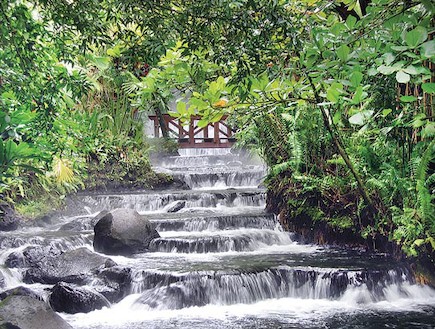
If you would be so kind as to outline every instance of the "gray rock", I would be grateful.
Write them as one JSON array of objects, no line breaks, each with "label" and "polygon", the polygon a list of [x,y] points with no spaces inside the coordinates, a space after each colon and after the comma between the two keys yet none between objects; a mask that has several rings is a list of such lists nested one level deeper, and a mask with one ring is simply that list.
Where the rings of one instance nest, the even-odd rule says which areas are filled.
[{"label": "gray rock", "polygon": [[177,212],[185,207],[186,203],[186,201],[176,201],[175,204],[174,204],[167,209],[168,214],[169,213],[173,213]]},{"label": "gray rock", "polygon": [[79,248],[79,249],[68,251],[57,256],[47,257],[33,267],[26,271],[23,281],[27,283],[37,283],[54,284],[61,281],[71,283],[82,284],[91,279],[93,273],[94,273],[99,269],[116,265],[117,264],[110,259],[94,253],[86,248]]},{"label": "gray rock", "polygon": [[52,288],[52,292],[49,299],[49,303],[54,310],[58,312],[63,312],[71,314],[80,313],[85,313],[105,307],[110,307],[110,303],[104,296],[89,289],[88,288],[78,287],[74,285],[61,282],[57,284]]},{"label": "gray rock", "polygon": [[85,216],[77,218],[63,225],[58,229],[61,231],[75,231],[92,230],[97,222],[103,217],[108,214],[108,211],[104,210],[98,214],[94,217],[89,217]]},{"label": "gray rock", "polygon": [[144,216],[140,215],[137,211],[130,209],[118,208],[103,216],[94,227],[94,240],[93,244],[96,251],[113,255],[124,255],[128,256],[133,254],[147,251],[151,240],[160,237],[153,224]]},{"label": "gray rock", "polygon": [[100,293],[106,297],[111,303],[117,303],[131,292],[131,285],[132,281],[131,274],[131,269],[129,268],[118,266],[112,266],[114,267],[105,268],[98,271],[97,276],[92,282],[92,289]]},{"label": "gray rock", "polygon": [[74,329],[69,324],[51,309],[49,305],[42,301],[28,296],[10,296],[0,303],[0,328],[39,329],[39,328],[50,329]]},{"label": "gray rock", "polygon": [[1,301],[11,296],[24,296],[43,301],[43,299],[39,294],[28,288],[21,286],[0,293],[0,301]]},{"label": "gray rock", "polygon": [[12,231],[17,229],[18,228],[21,221],[21,217],[18,216],[12,206],[5,202],[1,201],[0,202],[0,231]]},{"label": "gray rock", "polygon": [[19,252],[13,252],[9,255],[5,261],[5,265],[10,268],[21,268],[38,266],[44,263],[48,261],[46,260],[60,255],[61,251],[51,246],[30,246]]},{"label": "gray rock", "polygon": [[3,274],[0,270],[0,288],[4,288],[5,286],[5,279]]}]

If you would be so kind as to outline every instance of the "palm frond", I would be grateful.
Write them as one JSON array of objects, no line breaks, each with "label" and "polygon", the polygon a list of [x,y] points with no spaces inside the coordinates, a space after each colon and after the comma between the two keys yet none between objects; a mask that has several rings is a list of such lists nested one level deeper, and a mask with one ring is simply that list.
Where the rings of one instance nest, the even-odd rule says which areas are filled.
[{"label": "palm frond", "polygon": [[53,162],[53,172],[58,183],[72,183],[74,180],[74,173],[68,160],[56,157]]}]

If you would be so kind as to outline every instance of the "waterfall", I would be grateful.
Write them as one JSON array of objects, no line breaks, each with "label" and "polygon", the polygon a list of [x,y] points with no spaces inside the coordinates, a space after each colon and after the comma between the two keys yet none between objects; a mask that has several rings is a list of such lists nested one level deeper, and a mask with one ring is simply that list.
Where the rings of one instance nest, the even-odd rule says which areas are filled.
[{"label": "waterfall", "polygon": [[[407,267],[386,255],[329,246],[322,247],[299,243],[296,235],[281,228],[276,217],[264,211],[266,192],[261,184],[267,169],[259,159],[225,149],[183,149],[180,156],[167,157],[152,165],[157,171],[171,174],[187,183],[189,190],[144,191],[132,193],[83,194],[75,198],[77,212],[70,216],[60,216],[47,225],[24,228],[15,232],[0,233],[0,289],[5,290],[21,284],[38,292],[45,298],[53,285],[27,280],[30,266],[44,266],[46,255],[58,255],[83,248],[92,251],[93,229],[96,214],[100,211],[123,207],[137,210],[154,224],[161,237],[151,241],[150,251],[129,257],[109,256],[118,265],[110,268],[98,268],[87,277],[68,270],[69,280],[99,294],[110,292],[114,287],[107,283],[109,278],[122,276],[126,281],[124,291],[111,306],[87,313],[61,314],[75,329],[96,328],[128,329],[151,328],[208,328],[212,329],[235,328],[377,328],[385,327],[432,328],[435,321],[435,289],[417,283]],[[105,255],[95,255],[95,260]]]}]

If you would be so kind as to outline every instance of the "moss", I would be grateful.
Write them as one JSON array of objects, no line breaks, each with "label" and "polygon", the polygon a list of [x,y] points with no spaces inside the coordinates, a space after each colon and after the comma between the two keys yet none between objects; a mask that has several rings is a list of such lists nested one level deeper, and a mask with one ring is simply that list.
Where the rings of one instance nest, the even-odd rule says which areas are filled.
[{"label": "moss", "polygon": [[309,218],[313,222],[323,222],[332,228],[342,230],[347,229],[351,229],[354,227],[354,223],[353,219],[349,216],[345,216],[331,217],[327,216],[319,207],[315,207],[305,204],[304,201],[292,199],[287,201],[288,210],[287,208],[288,213],[291,218],[296,218],[300,217]]},{"label": "moss", "polygon": [[169,175],[155,173],[152,169],[147,159],[143,159],[132,163],[128,163],[124,161],[110,162],[103,165],[96,162],[91,162],[88,166],[88,175],[85,181],[85,190],[108,190],[131,189],[153,189],[168,184],[173,181]]},{"label": "moss", "polygon": [[24,220],[29,220],[45,216],[56,211],[57,210],[62,209],[65,205],[64,201],[66,196],[59,191],[55,189],[48,191],[42,190],[37,186],[32,186],[29,188],[34,190],[28,192],[28,196],[17,201],[13,204],[16,211]]}]

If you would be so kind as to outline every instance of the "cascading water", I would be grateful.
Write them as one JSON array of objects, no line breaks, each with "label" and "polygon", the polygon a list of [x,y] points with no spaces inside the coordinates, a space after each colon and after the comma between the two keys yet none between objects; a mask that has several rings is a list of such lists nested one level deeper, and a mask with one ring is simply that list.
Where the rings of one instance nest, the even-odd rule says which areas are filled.
[{"label": "cascading water", "polygon": [[[265,167],[259,162],[248,162],[247,158],[223,151],[191,150],[178,157],[168,157],[155,166],[157,170],[170,173],[185,181],[192,189],[171,191],[80,196],[78,202],[82,207],[74,217],[63,217],[51,224],[0,235],[0,285],[5,290],[18,285],[29,287],[47,297],[47,291],[53,284],[31,282],[25,266],[17,267],[12,265],[26,261],[26,255],[39,251],[57,253],[85,248],[92,251],[93,218],[99,210],[121,207],[135,209],[154,222],[161,237],[152,241],[149,252],[130,257],[116,256],[109,257],[128,272],[128,294],[109,307],[87,313],[61,314],[75,329],[94,328],[130,329],[149,328],[364,328],[433,328],[435,323],[435,290],[415,283],[407,267],[384,255],[366,254],[357,250],[318,247],[298,243],[294,235],[281,229],[273,215],[264,212],[265,192],[260,186]],[[100,279],[84,280],[84,285],[94,289],[102,284]],[[177,212],[167,212],[178,204]]]}]

